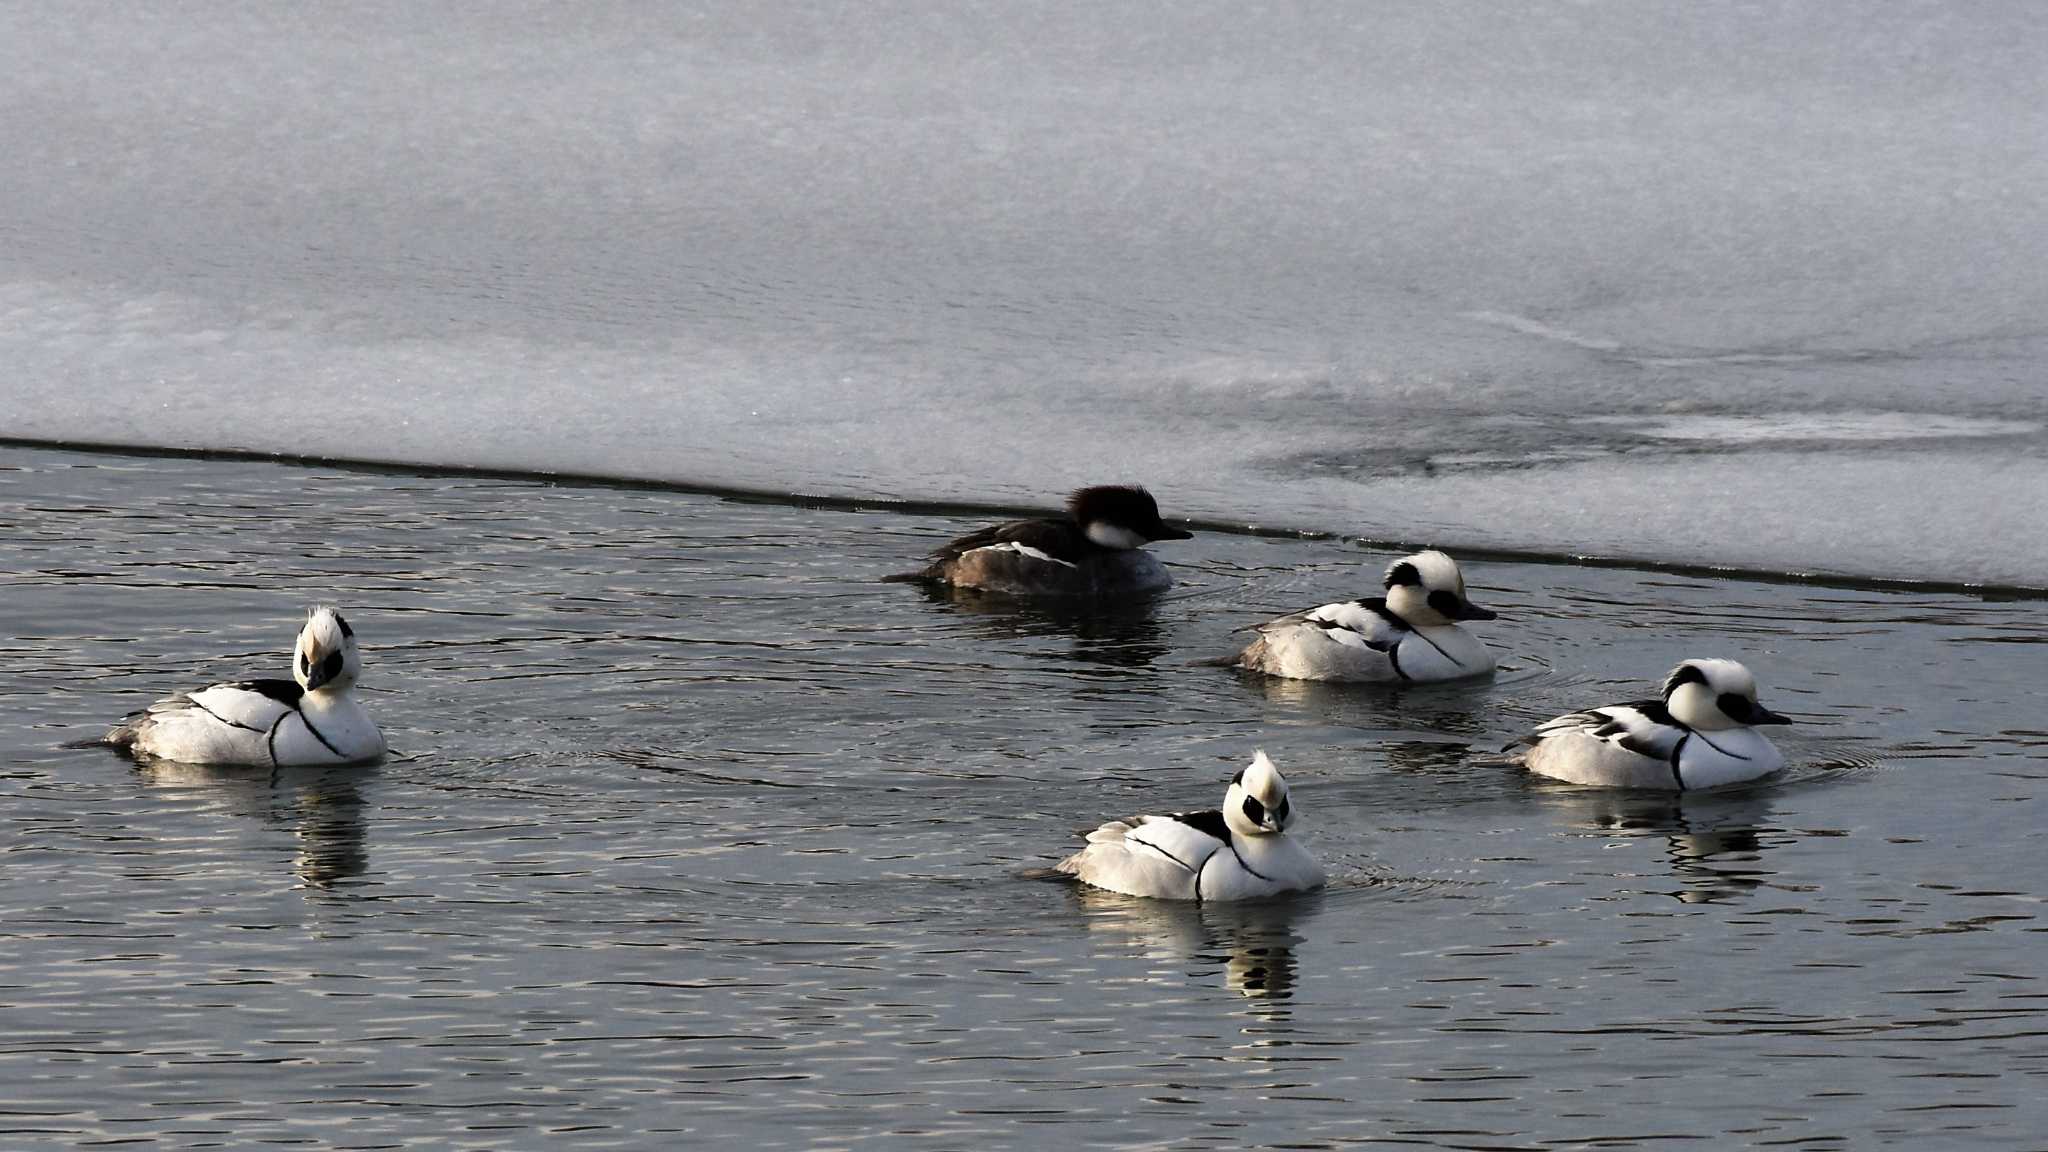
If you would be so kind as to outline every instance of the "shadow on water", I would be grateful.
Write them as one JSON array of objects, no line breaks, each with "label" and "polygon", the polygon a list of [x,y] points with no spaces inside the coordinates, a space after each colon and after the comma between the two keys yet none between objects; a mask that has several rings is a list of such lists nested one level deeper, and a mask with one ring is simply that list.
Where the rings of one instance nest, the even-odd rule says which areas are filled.
[{"label": "shadow on water", "polygon": [[1531,788],[1542,804],[1580,833],[1605,838],[1663,838],[1665,865],[1680,887],[1667,893],[1683,903],[1715,903],[1745,896],[1769,883],[1775,872],[1764,864],[1765,849],[1771,846],[1772,789],[1769,785],[1720,791],[1670,794],[1585,788],[1567,785],[1551,788],[1547,782]]},{"label": "shadow on water", "polygon": [[1298,980],[1297,948],[1306,940],[1301,930],[1322,908],[1322,895],[1312,893],[1274,902],[1200,903],[1141,899],[1074,883],[1071,897],[1092,937],[1128,942],[1147,958],[1184,967],[1191,980],[1206,981],[1221,973],[1224,987],[1248,1000],[1278,1003],[1291,998]]},{"label": "shadow on water", "polygon": [[293,768],[254,768],[207,766],[145,757],[134,762],[135,775],[149,788],[204,796],[230,815],[260,821],[290,832],[299,845],[291,868],[308,887],[325,890],[365,873],[368,867],[366,807],[360,787],[378,772],[376,765]]},{"label": "shadow on water", "polygon": [[1291,679],[1230,668],[1223,673],[1234,677],[1246,692],[1303,717],[1338,726],[1368,729],[1409,728],[1462,736],[1477,736],[1489,729],[1488,717],[1494,685],[1485,679],[1426,684],[1384,683],[1338,683]]},{"label": "shadow on water", "polygon": [[1460,742],[1421,740],[1394,740],[1381,743],[1379,747],[1390,771],[1417,776],[1440,776],[1463,775],[1470,772],[1471,746]]},{"label": "shadow on water", "polygon": [[1064,637],[1072,641],[1072,656],[1082,662],[1123,669],[1144,669],[1169,652],[1158,620],[1158,599],[1147,599],[1128,605],[1103,604],[1087,600],[1051,598],[1033,600],[941,585],[918,584],[920,595],[967,625],[969,631],[993,640],[1020,637]]}]

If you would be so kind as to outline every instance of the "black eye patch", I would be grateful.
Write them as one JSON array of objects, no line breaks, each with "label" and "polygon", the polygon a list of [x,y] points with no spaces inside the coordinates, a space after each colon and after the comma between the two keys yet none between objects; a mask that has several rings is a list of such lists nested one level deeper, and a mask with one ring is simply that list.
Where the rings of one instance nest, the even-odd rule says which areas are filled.
[{"label": "black eye patch", "polygon": [[1285,823],[1288,817],[1290,809],[1290,801],[1284,797],[1272,811],[1276,823]]},{"label": "black eye patch", "polygon": [[335,613],[334,618],[342,633],[346,637],[352,637],[353,633],[352,629],[343,616],[339,613]]},{"label": "black eye patch", "polygon": [[1754,715],[1754,706],[1748,698],[1734,693],[1721,693],[1716,702],[1719,709],[1731,719],[1741,723],[1750,723]]},{"label": "black eye patch", "polygon": [[1404,561],[1393,566],[1386,575],[1385,587],[1390,588],[1402,585],[1421,585],[1421,580],[1418,569],[1412,564]]},{"label": "black eye patch", "polygon": [[342,653],[338,650],[329,655],[322,661],[321,670],[324,680],[331,680],[340,674],[344,661]]},{"label": "black eye patch", "polygon": [[1455,593],[1443,589],[1429,593],[1426,601],[1432,609],[1447,617],[1456,619],[1462,610],[1462,603]]},{"label": "black eye patch", "polygon": [[1255,797],[1247,796],[1242,806],[1244,814],[1255,824],[1263,823],[1265,819],[1265,808]]}]

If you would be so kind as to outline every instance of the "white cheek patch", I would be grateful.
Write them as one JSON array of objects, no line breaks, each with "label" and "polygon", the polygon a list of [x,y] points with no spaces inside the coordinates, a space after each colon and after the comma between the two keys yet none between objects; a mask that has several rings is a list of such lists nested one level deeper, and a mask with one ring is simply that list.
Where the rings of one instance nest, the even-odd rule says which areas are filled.
[{"label": "white cheek patch", "polygon": [[1112,549],[1127,550],[1139,548],[1146,543],[1146,538],[1131,530],[1102,520],[1092,520],[1086,526],[1086,535],[1091,541],[1099,546]]},{"label": "white cheek patch", "polygon": [[987,546],[971,551],[1010,551],[1037,560],[1073,569],[1079,567],[1075,564],[1056,558],[1038,549],[1019,543],[1012,542]]}]

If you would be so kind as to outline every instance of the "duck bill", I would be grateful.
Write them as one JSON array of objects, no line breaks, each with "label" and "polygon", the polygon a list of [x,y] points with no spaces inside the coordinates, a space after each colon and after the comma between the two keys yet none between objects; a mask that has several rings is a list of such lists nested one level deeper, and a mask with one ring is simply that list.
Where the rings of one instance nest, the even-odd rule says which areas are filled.
[{"label": "duck bill", "polygon": [[1784,715],[1772,712],[1759,706],[1754,709],[1749,721],[1750,725],[1789,725],[1795,723],[1792,719]]},{"label": "duck bill", "polygon": [[1497,619],[1497,612],[1476,606],[1468,601],[1461,604],[1459,611],[1453,619],[1460,621],[1489,621]]},{"label": "duck bill", "polygon": [[1192,538],[1193,533],[1187,530],[1172,527],[1161,523],[1147,533],[1151,540],[1183,540]]},{"label": "duck bill", "polygon": [[311,692],[317,690],[328,682],[329,678],[324,667],[324,660],[315,652],[309,652],[307,658],[308,671],[304,687],[306,691]]}]

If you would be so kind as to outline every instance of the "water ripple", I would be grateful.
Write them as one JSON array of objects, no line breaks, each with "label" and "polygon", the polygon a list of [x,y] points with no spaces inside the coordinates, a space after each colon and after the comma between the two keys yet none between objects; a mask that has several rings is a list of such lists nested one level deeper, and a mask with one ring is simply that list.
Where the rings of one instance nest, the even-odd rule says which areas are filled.
[{"label": "water ripple", "polygon": [[[965,602],[880,580],[968,522],[604,489],[15,450],[0,468],[0,522],[21,527],[0,570],[0,861],[0,1138],[22,1144],[636,1146],[737,1139],[762,1148],[1087,1142],[1472,1147],[2022,1143],[2045,1122],[2030,1081],[2047,1011],[2033,855],[2041,752],[2038,623],[2027,604],[1484,560],[1469,565],[1503,669],[1492,681],[1454,686],[1332,686],[1273,681],[1211,666],[1264,617],[1372,589],[1390,556],[1337,542],[1205,536],[1173,547],[1181,591],[1135,612]],[[373,768],[255,772],[129,761],[73,742],[160,692],[213,679],[282,672],[295,614],[312,598],[345,602],[366,646],[366,694],[400,754]],[[1773,706],[1795,714],[1785,774],[1738,789],[1681,796],[1602,793],[1527,777],[1498,751],[1547,715],[1646,692],[1683,656],[1742,656]],[[1103,817],[1212,806],[1255,746],[1282,763],[1331,888],[1271,907],[1169,906],[1033,881]]]}]

